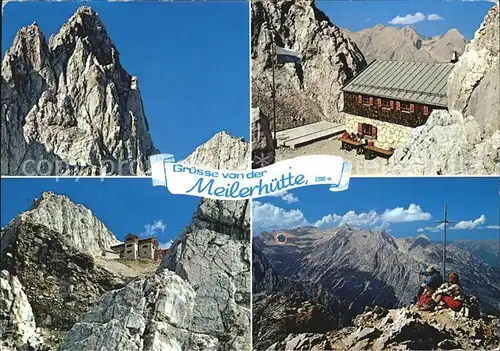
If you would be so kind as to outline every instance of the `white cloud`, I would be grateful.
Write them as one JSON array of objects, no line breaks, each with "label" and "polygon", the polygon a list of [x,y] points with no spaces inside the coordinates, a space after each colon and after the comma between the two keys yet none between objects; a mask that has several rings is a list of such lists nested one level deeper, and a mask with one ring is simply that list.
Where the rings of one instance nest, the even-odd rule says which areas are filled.
[{"label": "white cloud", "polygon": [[425,20],[426,16],[422,13],[418,12],[414,14],[407,14],[405,17],[397,16],[390,21],[388,22],[391,24],[410,25]]},{"label": "white cloud", "polygon": [[380,217],[376,211],[372,210],[367,213],[357,213],[351,210],[343,215],[331,214],[326,215],[321,219],[317,221],[314,225],[318,227],[322,227],[329,226],[329,227],[342,225],[343,224],[348,224],[353,226],[362,227],[372,227],[380,223]]},{"label": "white cloud", "polygon": [[166,229],[166,225],[163,220],[157,220],[150,224],[146,224],[144,227],[145,230],[141,233],[141,235],[148,236],[154,236],[158,234],[159,233],[163,233]]},{"label": "white cloud", "polygon": [[422,221],[431,219],[431,213],[423,212],[420,206],[414,204],[410,204],[407,210],[402,207],[398,207],[390,210],[386,210],[381,217],[384,222],[393,223],[405,222]]},{"label": "white cloud", "polygon": [[268,203],[262,203],[258,201],[253,201],[253,228],[256,232],[277,230],[280,229],[292,229],[310,225],[301,211],[296,209],[286,210]]},{"label": "white cloud", "polygon": [[343,215],[333,214],[328,214],[318,221],[313,225],[320,227],[348,224],[355,226],[372,228],[374,230],[387,230],[391,222],[392,223],[422,221],[429,220],[431,217],[430,213],[422,211],[421,207],[414,204],[410,204],[407,209],[400,207],[385,210],[380,216],[374,209],[366,213],[364,212],[359,214],[354,211],[350,211]]},{"label": "white cloud", "polygon": [[420,233],[425,231],[430,232],[439,232],[439,231],[444,229],[444,224],[440,224],[436,226],[429,226],[422,228],[420,228],[416,231],[419,232],[421,232]]},{"label": "white cloud", "polygon": [[444,20],[444,18],[443,18],[437,14],[431,14],[427,16],[427,20],[431,21],[438,20]]},{"label": "white cloud", "polygon": [[273,197],[278,197],[282,200],[287,202],[289,204],[295,203],[299,201],[299,200],[296,196],[291,193],[289,193],[286,191],[273,195],[269,195]]},{"label": "white cloud", "polygon": [[391,223],[420,221],[424,221],[430,219],[431,215],[423,211],[420,206],[411,203],[406,210],[403,206],[385,210],[381,215],[374,210],[358,213],[352,210],[342,214],[331,213],[326,215],[312,224],[307,220],[302,211],[297,209],[287,210],[269,203],[262,203],[258,201],[254,201],[253,214],[253,224],[254,228],[257,232],[281,229],[292,229],[304,226],[311,225],[325,229],[326,228],[337,227],[346,224],[357,227],[366,228],[377,231],[388,230]]},{"label": "white cloud", "polygon": [[452,227],[449,229],[458,230],[463,230],[474,229],[481,225],[485,223],[486,219],[485,215],[481,215],[480,217],[474,220],[461,221],[457,223]]},{"label": "white cloud", "polygon": [[500,225],[491,225],[483,227],[480,228],[490,229],[494,229],[498,230],[500,229]]}]

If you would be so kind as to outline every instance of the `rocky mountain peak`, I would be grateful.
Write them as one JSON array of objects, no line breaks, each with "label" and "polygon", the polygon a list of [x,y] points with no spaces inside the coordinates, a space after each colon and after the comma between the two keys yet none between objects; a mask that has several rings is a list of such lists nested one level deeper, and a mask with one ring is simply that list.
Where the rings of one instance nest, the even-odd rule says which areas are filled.
[{"label": "rocky mountain peak", "polygon": [[250,151],[249,144],[241,137],[233,137],[227,131],[222,131],[217,133],[210,139],[195,149],[196,150],[181,162],[185,164],[214,169],[241,170],[249,169],[250,155]]},{"label": "rocky mountain peak", "polygon": [[421,37],[421,36],[416,30],[413,26],[409,25],[406,25],[400,30],[404,33],[406,33],[412,36],[416,36]]},{"label": "rocky mountain peak", "polygon": [[112,232],[93,214],[91,210],[84,206],[79,204],[75,204],[69,197],[51,192],[43,192],[39,198],[34,200],[30,209],[20,214],[3,230],[6,234],[2,241],[6,240],[10,241],[15,239],[15,232],[17,227],[24,223],[34,226],[38,225],[53,231],[59,235],[61,240],[76,250],[88,253],[93,256],[100,256],[104,250],[108,249],[119,242]]},{"label": "rocky mountain peak", "polygon": [[48,46],[40,29],[35,23],[20,30],[2,62],[2,81],[1,140],[2,174],[7,175],[145,175],[149,170],[149,156],[158,153],[152,142],[137,82],[120,64],[118,51],[109,37],[99,16],[90,7],[80,7],[72,17],[49,40]]},{"label": "rocky mountain peak", "polygon": [[84,6],[77,9],[75,13],[61,28],[58,32],[49,38],[49,48],[57,54],[62,50],[66,52],[71,52],[80,41],[83,48],[95,55],[101,65],[118,64],[119,62],[116,49],[113,42],[108,35],[104,25],[99,16],[92,8]]},{"label": "rocky mountain peak", "polygon": [[459,30],[455,28],[450,28],[443,36],[443,37],[450,36],[455,36],[461,38],[463,38],[463,40],[467,40],[465,38]]}]

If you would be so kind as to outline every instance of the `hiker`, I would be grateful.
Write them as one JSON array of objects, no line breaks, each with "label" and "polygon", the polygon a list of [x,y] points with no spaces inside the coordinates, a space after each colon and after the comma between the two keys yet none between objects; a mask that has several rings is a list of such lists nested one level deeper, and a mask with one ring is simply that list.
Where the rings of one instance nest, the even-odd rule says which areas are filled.
[{"label": "hiker", "polygon": [[458,274],[452,272],[449,276],[449,281],[444,283],[436,290],[432,296],[433,302],[434,307],[438,305],[441,300],[450,308],[455,311],[459,310],[462,305],[461,287],[459,279]]},{"label": "hiker", "polygon": [[349,132],[345,131],[344,132],[340,139],[348,139],[350,138],[348,133]]},{"label": "hiker", "polygon": [[418,273],[427,277],[424,283],[420,284],[416,300],[418,301],[420,297],[426,290],[432,294],[438,287],[440,287],[443,281],[442,277],[439,271],[436,270],[433,266],[429,266],[426,270]]}]

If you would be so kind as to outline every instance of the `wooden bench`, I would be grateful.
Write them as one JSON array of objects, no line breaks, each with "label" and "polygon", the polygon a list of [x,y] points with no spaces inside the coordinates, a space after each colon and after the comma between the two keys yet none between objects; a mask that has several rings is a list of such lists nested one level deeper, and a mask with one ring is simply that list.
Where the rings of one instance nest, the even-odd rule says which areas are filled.
[{"label": "wooden bench", "polygon": [[360,147],[364,145],[363,144],[353,140],[349,139],[340,139],[341,143],[341,149],[346,149],[344,150],[351,151],[352,149],[356,149],[359,150]]},{"label": "wooden bench", "polygon": [[393,154],[394,150],[388,150],[384,149],[374,146],[366,145],[368,146],[364,146],[365,152],[364,151],[365,157],[365,159],[372,159],[378,156],[382,157],[388,160]]}]

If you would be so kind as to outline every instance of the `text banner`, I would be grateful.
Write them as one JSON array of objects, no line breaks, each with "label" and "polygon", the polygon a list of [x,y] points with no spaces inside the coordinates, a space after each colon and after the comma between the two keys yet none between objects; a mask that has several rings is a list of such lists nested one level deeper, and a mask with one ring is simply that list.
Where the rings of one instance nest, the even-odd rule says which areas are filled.
[{"label": "text banner", "polygon": [[153,186],[166,186],[171,193],[189,195],[212,199],[229,200],[239,200],[276,195],[295,188],[313,185],[326,184],[330,185],[329,191],[342,191],[348,188],[352,164],[337,156],[323,155],[302,156],[278,162],[269,166],[257,169],[244,171],[235,171],[215,170],[202,167],[190,166],[180,163],[173,163],[173,155],[155,155],[150,157],[152,173]]}]

